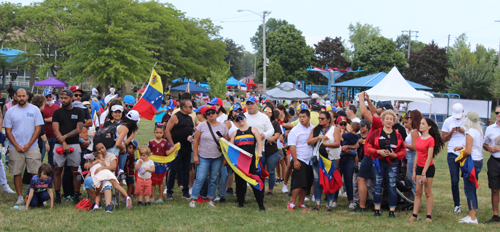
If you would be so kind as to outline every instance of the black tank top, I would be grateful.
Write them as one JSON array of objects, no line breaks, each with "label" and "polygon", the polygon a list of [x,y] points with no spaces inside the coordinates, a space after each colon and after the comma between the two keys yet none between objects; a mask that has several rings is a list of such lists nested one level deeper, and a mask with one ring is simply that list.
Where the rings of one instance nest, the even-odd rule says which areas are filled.
[{"label": "black tank top", "polygon": [[182,148],[178,151],[185,152],[191,152],[192,148],[191,143],[187,140],[188,136],[192,135],[193,130],[194,126],[191,116],[184,114],[180,111],[175,114],[176,115],[178,119],[178,123],[172,128],[171,134],[173,142],[176,143],[180,142]]},{"label": "black tank top", "polygon": [[252,132],[252,127],[250,127],[245,131],[241,131],[239,128],[236,133],[235,138],[234,144],[245,151],[253,155],[255,155],[255,137],[253,133]]}]

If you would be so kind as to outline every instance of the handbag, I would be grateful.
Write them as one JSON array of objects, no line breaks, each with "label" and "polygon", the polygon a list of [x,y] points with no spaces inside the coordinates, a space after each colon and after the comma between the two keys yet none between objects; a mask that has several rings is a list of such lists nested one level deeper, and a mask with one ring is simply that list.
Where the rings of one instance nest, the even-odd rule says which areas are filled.
[{"label": "handbag", "polygon": [[207,122],[208,127],[213,138],[217,146],[217,149],[221,152],[222,152],[219,142],[216,138],[211,127],[209,122],[207,120],[206,124]]}]

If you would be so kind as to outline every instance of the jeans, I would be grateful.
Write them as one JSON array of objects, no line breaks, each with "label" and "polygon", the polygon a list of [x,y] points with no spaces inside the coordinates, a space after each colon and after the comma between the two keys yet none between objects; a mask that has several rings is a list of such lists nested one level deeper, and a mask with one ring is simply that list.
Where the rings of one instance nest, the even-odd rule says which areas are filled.
[{"label": "jeans", "polygon": [[39,137],[37,141],[38,146],[40,151],[41,157],[41,161],[43,164],[43,160],[46,152],[45,144],[41,138]]},{"label": "jeans", "polygon": [[230,176],[233,172],[229,165],[229,164],[225,166],[223,166],[221,167],[221,171],[219,177],[218,194],[217,196],[221,198],[226,198],[226,189],[228,181]]},{"label": "jeans", "polygon": [[193,187],[192,191],[191,198],[197,200],[204,182],[208,175],[209,182],[208,185],[208,192],[207,197],[210,199],[214,199],[217,186],[217,181],[218,177],[222,164],[223,156],[214,159],[210,158],[204,158],[200,156],[199,159],[199,163],[197,166],[196,178]]},{"label": "jeans", "polygon": [[454,204],[456,206],[460,206],[460,194],[459,189],[460,169],[460,163],[456,163],[455,160],[457,156],[453,153],[448,153],[447,158],[449,169],[451,180],[451,186]]},{"label": "jeans", "polygon": [[118,169],[119,167],[118,171],[122,170],[123,172],[125,169],[126,162],[128,154],[129,153],[124,153],[123,155],[121,152],[118,156]]},{"label": "jeans", "polygon": [[[348,201],[353,201],[353,184],[354,164],[354,160],[355,156],[350,155],[353,152],[351,151],[349,155],[344,155],[342,155],[340,160],[339,167],[339,171],[343,177],[344,181],[345,191],[347,194]],[[334,200],[337,200],[339,192],[338,191],[334,193]]]},{"label": "jeans", "polygon": [[406,157],[407,161],[407,164],[406,177],[412,182],[413,186],[413,191],[415,191],[416,185],[416,184],[412,179],[413,173],[413,169],[415,157],[416,155],[416,151],[408,150],[407,151]]},{"label": "jeans", "polygon": [[[467,203],[469,210],[473,210],[471,209],[477,210],[478,208],[477,193],[475,186],[475,184],[464,177],[463,179],[464,181],[464,191],[467,199]],[[482,160],[478,161],[474,161],[476,180],[478,180],[478,176],[482,168],[483,164]]]},{"label": "jeans", "polygon": [[44,191],[42,192],[34,192],[33,196],[30,202],[29,206],[33,207],[37,207],[40,203],[41,206],[45,200],[46,201],[50,200],[50,195],[46,192],[48,191]]},{"label": "jeans", "polygon": [[[48,152],[47,153],[48,158],[48,162],[52,167],[54,171],[54,163],[53,159],[54,155],[54,147],[57,140],[57,138],[50,138],[46,139],[48,140],[50,148]],[[53,179],[53,174],[52,177]],[[43,162],[43,159],[42,160]]]},{"label": "jeans", "polygon": [[[321,203],[321,199],[323,191],[321,186],[320,183],[320,175],[319,162],[315,163],[317,164],[313,164],[314,187],[314,195],[316,203],[316,205],[320,205]],[[327,207],[331,206],[333,202],[335,194],[326,194],[327,200]],[[336,160],[332,160],[332,168],[336,168]]]},{"label": "jeans", "polygon": [[177,156],[172,163],[170,172],[168,176],[167,185],[167,194],[173,194],[173,188],[175,183],[176,175],[179,174],[179,180],[183,187],[183,196],[189,196],[189,173],[191,165],[191,152],[183,152],[179,151]]},{"label": "jeans", "polygon": [[394,160],[391,165],[387,161],[379,160],[380,168],[380,172],[376,164],[376,160],[373,160],[372,170],[374,177],[375,186],[374,199],[374,206],[380,206],[382,201],[383,185],[385,179],[387,186],[387,190],[389,194],[389,208],[396,208],[397,204],[397,198],[398,196],[396,191],[396,187],[398,171],[398,162]]},{"label": "jeans", "polygon": [[[269,190],[271,190],[272,191],[275,185],[276,177],[276,167],[278,163],[279,159],[279,154],[280,153],[277,152],[270,154],[264,154],[260,159],[262,165],[264,168],[267,164],[267,170],[269,174],[269,183],[268,181],[269,186]],[[262,191],[265,192],[265,183]]]}]

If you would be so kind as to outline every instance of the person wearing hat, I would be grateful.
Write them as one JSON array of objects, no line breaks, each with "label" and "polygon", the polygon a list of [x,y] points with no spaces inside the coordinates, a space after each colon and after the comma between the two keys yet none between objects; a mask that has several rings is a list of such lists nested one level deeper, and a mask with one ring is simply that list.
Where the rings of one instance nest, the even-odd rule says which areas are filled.
[{"label": "person wearing hat", "polygon": [[[321,110],[321,106],[318,104],[316,103],[311,105],[310,119],[310,123],[314,126],[317,126],[319,123],[319,113]],[[294,122],[284,124],[283,127],[287,129],[291,129],[299,124],[299,120],[292,121]],[[307,110],[308,108],[306,104],[307,103],[304,103],[300,104],[297,110],[297,112],[300,112],[302,110]]]},{"label": "person wearing hat", "polygon": [[[75,171],[77,171],[80,164],[81,158],[80,154],[81,150],[79,142],[79,134],[81,133],[85,119],[83,110],[79,108],[73,107],[72,101],[74,96],[71,90],[66,89],[61,92],[60,98],[62,107],[53,113],[52,124],[57,140],[53,150],[55,150],[59,147],[63,147],[65,153],[61,155],[54,155],[54,161],[55,165],[54,172],[55,198],[54,203],[59,204],[61,203],[60,189],[61,187],[62,174],[65,166],[70,167],[73,172],[74,202],[75,204],[79,203],[79,196],[80,184],[77,180]],[[70,148],[74,148],[71,153]]]},{"label": "person wearing hat", "polygon": [[483,149],[490,153],[490,157],[487,163],[488,186],[491,190],[491,201],[493,212],[493,217],[486,223],[500,222],[499,211],[499,206],[500,198],[499,194],[500,190],[500,106],[495,107],[495,116],[496,122],[486,128],[484,139]]},{"label": "person wearing hat", "polygon": [[221,123],[224,123],[228,118],[226,109],[223,106],[223,100],[219,98],[215,97],[217,98],[213,98],[208,104],[209,105],[215,106],[217,110],[217,121]]},{"label": "person wearing hat", "polygon": [[454,210],[453,208],[452,213],[461,213],[460,194],[459,188],[460,176],[460,164],[455,162],[455,159],[460,155],[460,151],[454,151],[454,148],[461,146],[466,137],[465,136],[465,128],[460,125],[465,120],[463,116],[464,111],[463,104],[457,103],[453,105],[452,111],[452,115],[445,120],[442,127],[442,138],[444,142],[448,142],[447,155],[447,159],[449,170],[451,182],[451,187],[454,205]]},{"label": "person wearing hat", "polygon": [[158,109],[154,114],[155,114],[155,124],[160,123],[161,123],[163,117],[166,113],[167,111],[166,102],[167,101],[163,100],[160,107]]},{"label": "person wearing hat", "polygon": [[128,111],[130,111],[134,106],[135,102],[135,98],[131,95],[126,95],[123,100],[124,110],[124,112],[128,113]]},{"label": "person wearing hat", "polygon": [[45,131],[50,148],[47,152],[48,159],[48,163],[54,168],[54,164],[53,157],[54,153],[53,151],[56,141],[56,136],[53,129],[52,124],[52,120],[53,114],[56,110],[60,108],[60,106],[56,104],[54,104],[52,91],[50,89],[46,89],[43,93],[45,98],[46,98],[46,104],[42,112],[45,124],[44,133]]},{"label": "person wearing hat", "polygon": [[175,104],[175,100],[172,99],[168,101],[166,108],[166,112],[162,118],[160,122],[166,126],[166,124],[171,117],[176,106]]},{"label": "person wearing hat", "polygon": [[264,140],[269,138],[273,135],[275,131],[267,115],[263,114],[263,113],[258,111],[258,102],[256,98],[252,96],[246,100],[246,107],[247,111],[248,112],[244,113],[246,118],[247,123],[249,126],[257,128],[260,134],[260,138],[264,145]]},{"label": "person wearing hat", "polygon": [[92,126],[92,118],[89,111],[85,109],[89,109],[87,107],[83,106],[82,102],[82,98],[83,94],[86,94],[86,92],[82,90],[79,86],[71,86],[69,90],[73,92],[73,103],[72,101],[73,107],[83,109],[85,118],[84,127],[88,127]]}]

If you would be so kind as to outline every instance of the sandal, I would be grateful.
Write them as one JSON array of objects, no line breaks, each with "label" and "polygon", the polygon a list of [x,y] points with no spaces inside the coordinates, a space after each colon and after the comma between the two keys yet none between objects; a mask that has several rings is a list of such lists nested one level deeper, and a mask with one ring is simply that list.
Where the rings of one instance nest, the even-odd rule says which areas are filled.
[{"label": "sandal", "polygon": [[155,202],[158,203],[163,203],[165,202],[161,199],[159,199]]}]

